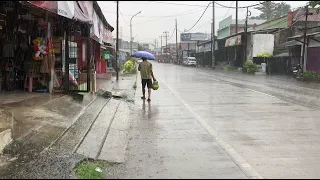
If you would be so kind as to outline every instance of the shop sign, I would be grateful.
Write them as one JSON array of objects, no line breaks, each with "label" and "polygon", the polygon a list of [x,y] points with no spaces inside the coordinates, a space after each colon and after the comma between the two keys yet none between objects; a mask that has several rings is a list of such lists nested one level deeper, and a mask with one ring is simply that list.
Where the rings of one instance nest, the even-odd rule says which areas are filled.
[{"label": "shop sign", "polygon": [[27,1],[31,4],[40,8],[45,9],[49,11],[64,17],[66,17],[70,19],[73,19],[75,14],[75,6],[74,2],[76,1]]},{"label": "shop sign", "polygon": [[57,1],[58,3],[58,8],[57,12],[58,10],[58,15],[66,17],[70,19],[72,19],[73,18],[75,13],[74,14],[75,10],[75,6],[74,2],[76,1]]},{"label": "shop sign", "polygon": [[241,35],[238,35],[227,39],[225,45],[225,47],[228,47],[237,45],[241,45]]},{"label": "shop sign", "polygon": [[104,55],[104,60],[109,60],[110,58],[110,52],[105,50],[103,51]]}]

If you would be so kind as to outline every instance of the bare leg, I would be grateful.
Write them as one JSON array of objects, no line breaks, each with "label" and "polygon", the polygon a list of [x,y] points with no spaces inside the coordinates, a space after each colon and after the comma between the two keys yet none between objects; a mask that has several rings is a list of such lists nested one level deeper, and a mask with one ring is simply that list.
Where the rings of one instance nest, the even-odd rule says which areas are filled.
[{"label": "bare leg", "polygon": [[152,99],[150,98],[151,96],[151,88],[148,88],[148,100]]},{"label": "bare leg", "polygon": [[142,90],[143,96],[140,98],[145,99],[145,88],[142,88]]}]

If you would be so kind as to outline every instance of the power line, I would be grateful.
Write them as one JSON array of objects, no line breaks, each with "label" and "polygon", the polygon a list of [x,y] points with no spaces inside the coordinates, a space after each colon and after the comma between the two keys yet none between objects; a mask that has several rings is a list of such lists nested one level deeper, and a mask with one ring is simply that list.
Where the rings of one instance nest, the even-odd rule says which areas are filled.
[{"label": "power line", "polygon": [[211,3],[211,1],[207,6],[206,8],[200,17],[194,25],[188,30],[187,31],[187,32],[191,30],[199,21],[203,16],[206,11]]},{"label": "power line", "polygon": [[[190,12],[192,11],[196,12],[200,11],[200,8],[202,11],[202,8],[201,8],[197,7],[199,8],[188,9],[190,10],[180,12],[180,13],[170,15],[162,16],[144,16],[140,15],[136,18],[160,18],[171,17],[178,16],[182,13]],[[117,13],[109,11],[105,11],[103,12],[115,14]],[[122,15],[127,16],[132,16],[134,15],[124,14]]]},{"label": "power line", "polygon": [[[232,8],[228,8],[228,9],[223,19],[224,19],[230,10]],[[232,1],[230,5],[231,7],[233,5],[234,1]]]},{"label": "power line", "polygon": [[[239,7],[237,8],[247,8],[256,6],[261,5],[267,2],[265,0],[264,2],[260,3],[247,6]],[[238,7],[229,7],[216,2],[216,0],[214,3],[222,7],[227,8],[231,8],[235,9]]]},{"label": "power line", "polygon": [[172,33],[172,34],[168,40],[170,40],[173,36],[174,33],[176,29],[176,27],[175,27]]},{"label": "power line", "polygon": [[[167,2],[155,1],[149,1],[147,2],[158,3],[167,4],[174,5],[189,6],[205,7],[207,6],[204,5],[196,5],[188,4],[172,3]],[[216,2],[214,3],[218,5],[221,6],[216,8],[236,8],[238,7],[233,7],[229,6],[229,7],[218,3]],[[255,4],[247,6],[239,7],[237,8],[244,8],[251,7],[263,4],[264,3],[266,2],[262,2],[262,3]],[[212,6],[213,5],[209,6],[212,7]],[[128,0],[127,2],[129,2]]]},{"label": "power line", "polygon": [[205,7],[207,6],[202,5],[198,5],[184,4],[173,3],[167,2],[153,1],[149,1],[147,2],[158,3],[166,4],[175,5],[190,6]]},{"label": "power line", "polygon": [[211,21],[212,23],[212,20],[210,20],[208,21],[200,26],[199,26],[192,31],[194,31],[206,25],[208,25],[209,22],[209,26]]},{"label": "power line", "polygon": [[133,25],[142,24],[140,23],[154,22],[160,20],[167,19],[165,18],[169,18],[172,17],[170,18],[174,17],[175,18],[179,16],[188,15],[199,11],[190,12],[191,10],[189,12],[187,11],[186,11],[183,13],[178,14],[173,16],[169,16],[153,20],[147,21],[139,22]]},{"label": "power line", "polygon": [[122,18],[125,23],[125,24],[129,25],[125,20],[121,12],[120,8],[119,7],[119,11]]}]

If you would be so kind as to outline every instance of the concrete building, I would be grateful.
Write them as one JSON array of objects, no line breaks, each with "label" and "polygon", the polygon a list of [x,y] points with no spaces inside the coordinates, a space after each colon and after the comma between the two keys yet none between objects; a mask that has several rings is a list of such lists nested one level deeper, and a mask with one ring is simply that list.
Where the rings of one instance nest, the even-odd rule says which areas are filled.
[{"label": "concrete building", "polygon": [[[122,49],[123,51],[130,52],[130,41],[126,41],[122,39],[119,39],[119,49]],[[138,51],[138,42],[132,42],[132,48],[133,52]],[[116,43],[116,38],[114,38],[114,43]]]},{"label": "concrete building", "polygon": [[[233,17],[231,16],[230,16],[225,19],[219,22],[218,37],[218,39],[222,39],[231,35],[237,34],[236,33],[236,20],[231,18]],[[248,28],[253,27],[254,27],[265,22],[266,22],[266,20],[250,19],[248,19]],[[238,32],[240,32],[244,31],[245,27],[245,19],[241,20],[238,20]]]}]

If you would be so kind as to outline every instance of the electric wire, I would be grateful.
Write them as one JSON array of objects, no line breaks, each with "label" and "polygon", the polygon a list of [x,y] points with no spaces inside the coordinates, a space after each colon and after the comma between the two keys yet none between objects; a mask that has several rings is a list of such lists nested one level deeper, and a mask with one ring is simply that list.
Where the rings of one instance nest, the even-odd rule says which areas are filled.
[{"label": "electric wire", "polygon": [[188,30],[186,32],[190,31],[193,27],[195,27],[200,20],[203,16],[206,11],[211,3],[209,3],[204,11],[200,17],[194,25]]}]

